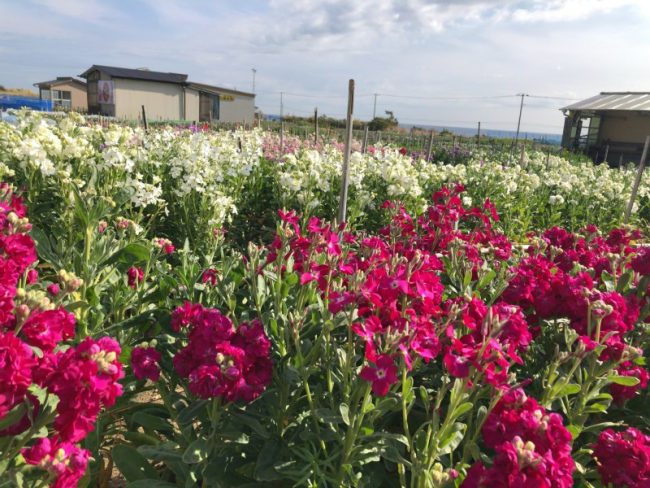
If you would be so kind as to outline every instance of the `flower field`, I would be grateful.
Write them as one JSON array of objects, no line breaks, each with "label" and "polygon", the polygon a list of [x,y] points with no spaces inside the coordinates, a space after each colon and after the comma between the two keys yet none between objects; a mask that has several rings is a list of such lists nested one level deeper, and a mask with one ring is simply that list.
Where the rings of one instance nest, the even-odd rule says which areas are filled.
[{"label": "flower field", "polygon": [[335,223],[343,155],[336,142],[279,138],[259,130],[218,132],[174,128],[142,129],[88,124],[75,114],[53,121],[26,111],[15,125],[0,125],[0,486],[243,487],[650,487],[650,405],[648,359],[650,352],[650,247],[644,247],[649,212],[650,179],[643,177],[629,227],[621,223],[636,172],[633,168],[613,169],[533,152],[516,161],[477,153],[449,165],[426,161],[397,147],[377,146],[351,154],[348,223]]}]

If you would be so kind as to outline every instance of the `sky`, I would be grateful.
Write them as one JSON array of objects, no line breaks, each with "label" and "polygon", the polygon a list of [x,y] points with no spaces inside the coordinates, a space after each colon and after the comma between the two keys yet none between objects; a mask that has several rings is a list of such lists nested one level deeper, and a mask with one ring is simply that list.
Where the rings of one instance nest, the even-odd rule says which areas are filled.
[{"label": "sky", "polygon": [[605,91],[650,91],[650,0],[234,0],[0,0],[0,85],[16,88],[33,88],[34,83],[60,76],[77,76],[93,64],[99,64],[188,74],[190,80],[252,92],[255,78],[256,105],[266,114],[280,114],[281,91],[285,114],[310,115],[317,106],[320,114],[341,118],[345,116],[348,78],[356,81],[354,117],[370,120],[376,96],[376,115],[391,109],[401,123],[472,127],[480,120],[483,128],[515,130],[519,111],[518,93],[525,93],[521,131],[561,133],[564,118],[558,108]]}]

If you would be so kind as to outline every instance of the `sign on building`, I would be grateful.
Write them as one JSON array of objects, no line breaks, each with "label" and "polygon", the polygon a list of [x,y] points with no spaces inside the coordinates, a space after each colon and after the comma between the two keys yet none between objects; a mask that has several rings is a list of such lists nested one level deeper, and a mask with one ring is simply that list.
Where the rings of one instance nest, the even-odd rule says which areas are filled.
[{"label": "sign on building", "polygon": [[97,95],[98,99],[98,103],[103,104],[114,104],[114,98],[113,81],[105,80],[98,80],[98,93]]}]

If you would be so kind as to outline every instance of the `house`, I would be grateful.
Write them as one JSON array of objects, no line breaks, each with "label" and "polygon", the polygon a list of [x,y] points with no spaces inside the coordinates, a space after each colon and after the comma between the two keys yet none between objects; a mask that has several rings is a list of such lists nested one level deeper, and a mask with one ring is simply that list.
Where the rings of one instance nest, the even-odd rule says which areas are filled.
[{"label": "house", "polygon": [[612,165],[640,161],[645,139],[650,133],[650,92],[603,92],[598,95],[575,103],[562,108],[565,118],[562,142],[563,148],[582,151],[587,154],[597,163],[605,160]]},{"label": "house", "polygon": [[254,94],[188,81],[188,74],[159,72],[146,69],[134,69],[94,65],[79,76],[88,80],[88,112],[132,120],[141,118],[143,105],[148,120],[160,120],[173,121],[178,120],[204,122],[211,121],[252,123],[254,115]]},{"label": "house", "polygon": [[51,101],[53,110],[61,109],[74,110],[80,112],[86,112],[88,107],[87,102],[86,83],[73,77],[58,77],[54,80],[46,81],[34,84],[39,90],[39,99],[45,101]]}]

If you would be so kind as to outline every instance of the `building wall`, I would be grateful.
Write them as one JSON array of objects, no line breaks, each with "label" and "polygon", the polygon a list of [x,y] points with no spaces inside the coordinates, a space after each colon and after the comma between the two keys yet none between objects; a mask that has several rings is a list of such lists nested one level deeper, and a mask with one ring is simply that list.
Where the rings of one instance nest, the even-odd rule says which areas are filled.
[{"label": "building wall", "polygon": [[186,87],[185,101],[186,99],[186,111],[185,109],[186,120],[198,122],[199,120],[199,103],[200,99],[198,91]]},{"label": "building wall", "polygon": [[[254,97],[232,94],[225,92],[220,95],[220,111],[219,122],[239,122],[252,123],[254,120]],[[233,98],[233,100],[228,99]]]},{"label": "building wall", "polygon": [[178,84],[114,78],[115,117],[132,120],[136,120],[141,117],[142,106],[144,104],[148,120],[179,120],[183,118],[183,94],[182,87]]},{"label": "building wall", "polygon": [[633,143],[644,143],[646,136],[650,134],[650,114],[620,111],[613,111],[604,113],[601,124],[599,142],[606,143],[607,141]]},{"label": "building wall", "polygon": [[52,86],[50,90],[71,91],[71,105],[73,110],[78,110],[86,112],[88,107],[87,102],[87,93],[85,88],[76,83],[58,83]]},{"label": "building wall", "polygon": [[88,112],[91,114],[99,114],[109,116],[115,116],[115,104],[110,104],[98,103],[97,95],[98,87],[98,80],[106,80],[110,81],[111,79],[110,75],[102,71],[94,70],[88,74],[86,90],[87,88],[87,98]]}]

